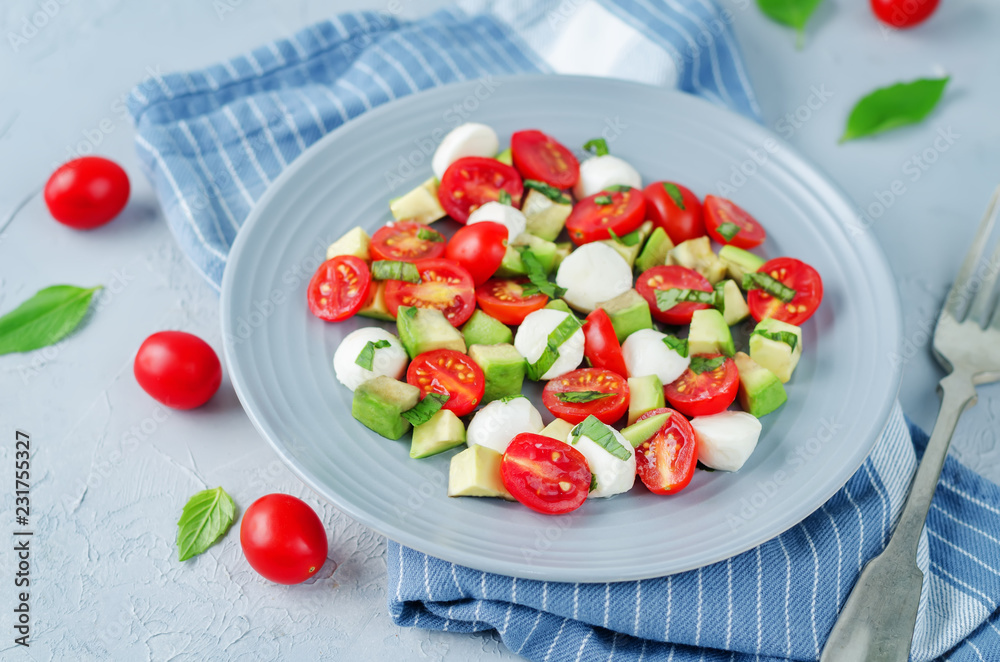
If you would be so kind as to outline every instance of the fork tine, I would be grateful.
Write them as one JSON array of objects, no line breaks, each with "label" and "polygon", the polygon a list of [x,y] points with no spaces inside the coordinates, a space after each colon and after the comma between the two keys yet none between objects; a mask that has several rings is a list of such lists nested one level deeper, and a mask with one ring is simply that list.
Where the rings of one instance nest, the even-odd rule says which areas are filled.
[{"label": "fork tine", "polygon": [[994,293],[1000,269],[1000,243],[998,243],[992,255],[986,265],[986,271],[982,280],[982,284],[974,299],[967,318],[984,326],[990,323],[991,316],[994,312]]},{"label": "fork tine", "polygon": [[997,217],[998,203],[1000,199],[1000,186],[993,195],[975,236],[946,300],[942,315],[949,314],[959,321],[963,318],[963,309],[970,295],[969,286],[983,252],[986,240],[990,235]]}]

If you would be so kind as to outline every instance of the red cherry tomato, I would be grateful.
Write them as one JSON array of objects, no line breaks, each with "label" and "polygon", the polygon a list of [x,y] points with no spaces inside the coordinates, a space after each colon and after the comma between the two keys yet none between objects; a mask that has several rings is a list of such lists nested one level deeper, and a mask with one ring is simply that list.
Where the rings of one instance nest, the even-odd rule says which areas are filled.
[{"label": "red cherry tomato", "polygon": [[191,409],[205,404],[218,390],[222,377],[222,369],[217,354],[204,340],[192,334],[179,331],[163,331],[151,335],[142,343],[135,357],[133,368],[136,379],[140,385],[151,397],[169,407],[177,409]]},{"label": "red cherry tomato", "polygon": [[651,438],[636,448],[637,473],[642,481],[651,492],[658,494],[672,494],[680,491],[690,483],[697,463],[697,448],[694,432],[688,420],[674,409],[660,408],[645,413],[636,420],[640,421],[664,413],[671,415]]},{"label": "red cherry tomato", "polygon": [[747,301],[754,319],[760,321],[768,317],[799,326],[811,317],[820,305],[823,295],[823,286],[821,277],[813,267],[795,258],[781,257],[770,260],[759,268],[758,272],[767,274],[796,291],[793,298],[787,303],[768,294],[762,290],[753,289],[748,292]]},{"label": "red cherry tomato", "polygon": [[[764,242],[766,238],[766,233],[762,225],[747,212],[737,205],[729,200],[711,195],[707,195],[705,199],[704,208],[706,230],[713,240],[722,244],[729,244],[739,248],[748,249],[754,248]],[[726,238],[719,229],[725,224],[729,224],[722,230],[728,230],[732,237]]]},{"label": "red cherry tomato", "polygon": [[646,202],[641,191],[636,188],[611,192],[603,191],[583,199],[576,203],[565,225],[571,239],[577,246],[603,239],[609,239],[612,231],[620,237],[637,229],[645,219]]},{"label": "red cherry tomato", "polygon": [[77,229],[92,229],[109,222],[119,214],[127,203],[130,192],[130,184],[127,174],[117,163],[103,157],[89,156],[70,161],[61,166],[51,175],[44,188],[44,200],[53,217],[59,222]]},{"label": "red cherry tomato", "polygon": [[515,167],[525,179],[539,180],[560,189],[572,188],[579,180],[579,162],[571,151],[553,138],[537,130],[524,130],[513,133],[511,140],[512,159]]},{"label": "red cherry tomato", "polygon": [[[585,368],[574,370],[547,382],[543,390],[543,403],[547,409],[557,417],[574,424],[579,423],[591,415],[609,425],[619,420],[626,412],[629,400],[629,392],[627,382],[625,378],[609,370],[594,368]],[[580,398],[594,398],[583,402],[574,401]]]},{"label": "red cherry tomato", "polygon": [[433,392],[451,396],[442,408],[452,410],[457,416],[463,416],[472,412],[484,397],[485,379],[482,370],[471,358],[454,350],[440,349],[421,354],[414,358],[407,370],[406,379],[408,383],[421,389],[423,395]]},{"label": "red cherry tomato", "polygon": [[526,296],[523,293],[523,286],[529,283],[526,279],[511,280],[503,279],[491,279],[476,289],[476,298],[480,307],[484,312],[505,324],[516,326],[520,325],[528,314],[545,307],[548,301],[546,294],[538,293]]},{"label": "red cherry tomato", "polygon": [[488,220],[459,228],[448,243],[445,252],[445,257],[464,267],[470,273],[477,288],[487,281],[499,268],[506,251],[508,232],[507,228],[501,224]]},{"label": "red cherry tomato", "polygon": [[694,311],[710,307],[705,303],[683,302],[677,304],[666,311],[660,311],[656,298],[656,290],[687,289],[713,292],[712,284],[696,271],[677,265],[663,265],[650,268],[639,276],[636,283],[636,288],[640,295],[648,302],[652,316],[659,321],[671,325],[681,325],[690,324]]},{"label": "red cherry tomato", "polygon": [[415,264],[421,277],[421,283],[412,283],[394,280],[385,281],[385,300],[389,313],[395,317],[400,305],[436,309],[441,311],[452,325],[459,326],[469,319],[474,311],[476,302],[474,284],[469,272],[457,264],[446,259],[419,260]]},{"label": "red cherry tomato", "polygon": [[492,158],[480,157],[465,157],[457,160],[450,165],[442,177],[438,192],[439,201],[446,212],[456,221],[464,224],[475,209],[488,202],[498,200],[500,190],[506,190],[511,197],[512,204],[516,207],[520,205],[523,189],[523,184],[520,176],[514,168]]},{"label": "red cherry tomato", "polygon": [[603,309],[599,308],[588,315],[583,326],[585,337],[585,356],[594,368],[608,369],[624,378],[628,378],[628,373],[620,345],[613,326],[609,317]]},{"label": "red cherry tomato", "polygon": [[[689,189],[677,183],[660,181],[649,185],[642,191],[647,202],[646,216],[665,231],[674,244],[706,235],[702,206],[698,197]],[[680,205],[672,194],[672,193],[680,193]]]},{"label": "red cherry tomato", "polygon": [[940,0],[871,0],[871,7],[877,18],[887,25],[900,29],[913,27],[927,19],[937,8]]},{"label": "red cherry tomato", "polygon": [[[739,385],[738,372],[734,361],[719,354],[699,355],[692,357],[692,365],[676,380],[664,388],[665,399],[676,409],[689,417],[706,416],[722,412],[732,404],[736,397]],[[720,358],[724,359],[715,369],[706,369],[700,373],[695,372],[696,361],[712,361]]]},{"label": "red cherry tomato", "polygon": [[422,223],[412,222],[396,222],[379,228],[371,238],[370,251],[372,260],[413,261],[440,257],[445,251],[445,240],[442,234]]},{"label": "red cherry tomato", "polygon": [[371,284],[371,274],[366,262],[354,256],[337,256],[325,262],[319,267],[308,285],[307,296],[310,311],[319,318],[331,322],[340,321],[354,315],[368,301]]},{"label": "red cherry tomato", "polygon": [[530,433],[522,433],[515,437],[506,450],[501,463],[501,478],[506,488],[515,499],[532,510],[545,514],[563,514],[577,509],[586,499],[590,488],[592,475],[585,457],[578,450],[567,444],[552,438]]},{"label": "red cherry tomato", "polygon": [[301,500],[291,495],[276,493],[258,498],[244,513],[240,529],[240,541],[245,556],[251,567],[266,579],[276,583],[289,585],[301,583],[314,575],[323,565],[327,559],[328,547],[327,535],[321,521],[311,507]]}]

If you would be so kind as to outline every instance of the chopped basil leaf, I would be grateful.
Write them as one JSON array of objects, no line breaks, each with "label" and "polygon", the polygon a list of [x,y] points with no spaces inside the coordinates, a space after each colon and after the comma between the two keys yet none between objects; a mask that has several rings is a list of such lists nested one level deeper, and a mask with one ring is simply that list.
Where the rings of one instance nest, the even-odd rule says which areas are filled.
[{"label": "chopped basil leaf", "polygon": [[627,192],[633,189],[628,185],[610,185],[612,186],[605,187],[603,191],[610,192]]},{"label": "chopped basil leaf", "polygon": [[523,182],[524,187],[530,189],[538,191],[554,202],[561,204],[570,204],[572,200],[557,188],[541,181],[528,179]]},{"label": "chopped basil leaf", "polygon": [[425,396],[417,405],[401,414],[405,419],[415,426],[425,423],[435,414],[439,411],[442,407],[450,398],[450,394],[444,394],[433,392],[429,392]]},{"label": "chopped basil leaf", "polygon": [[591,481],[589,491],[593,491],[597,489],[597,481],[596,477],[597,476],[592,473]]},{"label": "chopped basil leaf", "polygon": [[597,156],[601,156],[609,154],[609,150],[605,138],[596,138],[587,141],[583,146],[584,151],[591,152]]},{"label": "chopped basil leaf", "polygon": [[617,440],[612,429],[603,423],[594,416],[590,415],[573,429],[571,433],[572,437],[571,444],[575,445],[582,435],[587,437],[606,450],[615,457],[621,460],[628,460],[632,454]]},{"label": "chopped basil leaf", "polygon": [[672,335],[667,335],[662,339],[665,345],[676,352],[682,357],[687,357],[689,352],[687,339],[681,339]]},{"label": "chopped basil leaf", "polygon": [[376,341],[368,341],[361,351],[356,359],[355,363],[363,368],[367,370],[372,370],[375,350],[380,349],[387,348],[391,346],[389,341],[383,339]]},{"label": "chopped basil leaf", "polygon": [[740,232],[741,228],[733,222],[724,222],[717,227],[716,230],[727,242],[730,241]]},{"label": "chopped basil leaf", "polygon": [[566,403],[587,403],[592,401],[614,396],[616,393],[605,393],[598,391],[568,391],[555,394],[559,400]]},{"label": "chopped basil leaf", "polygon": [[414,263],[386,260],[379,260],[372,263],[372,276],[377,280],[396,280],[414,283],[421,283],[420,273]]},{"label": "chopped basil leaf", "polygon": [[535,362],[527,365],[527,374],[530,379],[537,381],[548,371],[559,357],[558,348],[565,342],[582,326],[580,321],[572,314],[567,314],[566,318],[549,334],[546,347],[539,359]]},{"label": "chopped basil leaf", "polygon": [[774,341],[781,342],[789,346],[792,351],[796,348],[798,341],[798,337],[795,333],[788,331],[770,331],[763,329],[755,329],[751,335],[758,335],[770,339]]},{"label": "chopped basil leaf", "polygon": [[696,467],[697,469],[709,472],[715,472],[716,470],[698,461]]},{"label": "chopped basil leaf", "polygon": [[444,237],[439,233],[428,228],[420,228],[417,233],[417,239],[426,240],[434,242],[445,242]]},{"label": "chopped basil leaf", "polygon": [[522,394],[514,394],[506,396],[500,398],[500,402],[507,403],[515,399],[522,398],[527,398]]},{"label": "chopped basil leaf", "polygon": [[785,285],[768,274],[760,272],[751,272],[744,275],[742,286],[744,290],[758,289],[786,303],[792,301],[796,294],[795,290]]},{"label": "chopped basil leaf", "polygon": [[512,205],[512,199],[510,193],[504,189],[500,189],[498,196],[498,202],[505,205]]},{"label": "chopped basil leaf", "polygon": [[612,239],[621,244],[630,247],[636,245],[640,240],[640,235],[638,230],[629,233],[623,236],[617,235],[610,227],[608,231]]},{"label": "chopped basil leaf", "polygon": [[404,314],[408,316],[407,317],[411,318],[415,318],[417,314],[417,307],[409,307],[405,310]]},{"label": "chopped basil leaf", "polygon": [[715,284],[713,289],[716,295],[716,300],[714,307],[721,313],[725,314],[725,297],[724,290],[726,281],[724,280]]},{"label": "chopped basil leaf", "polygon": [[613,203],[613,198],[609,195],[600,195],[594,198],[595,204],[603,206],[609,205]]},{"label": "chopped basil leaf", "polygon": [[671,288],[664,290],[656,290],[656,296],[657,306],[660,311],[666,312],[678,304],[684,302],[704,303],[715,307],[722,297],[714,290],[709,292],[680,288]]},{"label": "chopped basil leaf", "polygon": [[675,204],[681,211],[686,210],[683,200],[683,195],[676,184],[669,182],[663,182],[663,187]]},{"label": "chopped basil leaf", "polygon": [[522,286],[522,296],[530,296],[540,292],[551,298],[560,298],[566,293],[566,289],[558,286],[549,280],[538,258],[526,247],[517,247],[521,254],[522,262],[525,267],[530,284]]},{"label": "chopped basil leaf", "polygon": [[696,374],[701,374],[705,372],[709,372],[717,369],[725,363],[725,356],[719,356],[712,358],[708,358],[701,356],[695,356],[691,358],[689,369]]}]

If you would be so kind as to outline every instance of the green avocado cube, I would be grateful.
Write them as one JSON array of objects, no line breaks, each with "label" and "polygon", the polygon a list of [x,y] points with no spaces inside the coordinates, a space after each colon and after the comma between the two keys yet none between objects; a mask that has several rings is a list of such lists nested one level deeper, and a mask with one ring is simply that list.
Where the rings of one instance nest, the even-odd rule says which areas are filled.
[{"label": "green avocado cube", "polygon": [[384,321],[395,321],[395,317],[393,317],[389,311],[385,298],[385,281],[371,281],[371,292],[369,296],[369,301],[358,311],[358,315]]},{"label": "green avocado cube", "polygon": [[656,227],[650,236],[635,262],[635,267],[638,272],[642,273],[655,266],[659,266],[665,264],[667,255],[674,245],[670,238],[662,227]]},{"label": "green avocado cube", "polygon": [[647,375],[647,376],[628,378],[628,384],[629,392],[628,425],[633,425],[641,415],[652,410],[665,407],[664,387],[657,375]]},{"label": "green avocado cube", "polygon": [[448,450],[464,444],[466,440],[466,432],[464,424],[451,410],[440,409],[425,423],[415,426],[413,430],[410,453],[411,458],[425,458]]},{"label": "green avocado cube", "polygon": [[434,177],[432,177],[402,196],[390,201],[390,209],[394,218],[399,221],[410,221],[428,224],[445,217],[446,213],[440,204],[438,196],[439,181]]},{"label": "green avocado cube", "polygon": [[731,245],[727,245],[720,248],[719,257],[726,266],[729,277],[734,280],[740,285],[743,281],[743,276],[747,273],[755,272],[765,263],[764,259],[750,252]]},{"label": "green avocado cube", "polygon": [[469,357],[482,369],[485,379],[485,389],[483,399],[483,404],[508,396],[517,395],[521,393],[526,367],[525,359],[512,344],[505,343],[490,345],[472,345],[469,350]]},{"label": "green avocado cube", "polygon": [[722,282],[722,289],[724,304],[722,312],[727,325],[732,326],[738,323],[750,315],[750,310],[744,298],[741,290],[738,284],[732,280],[728,279]]},{"label": "green avocado cube", "polygon": [[513,342],[513,334],[510,328],[503,324],[480,309],[476,309],[470,318],[462,328],[462,333],[467,346],[478,345],[490,345]]},{"label": "green avocado cube", "polygon": [[496,155],[494,158],[502,163],[512,166],[513,164],[512,151],[510,147],[508,147]]},{"label": "green avocado cube", "polygon": [[512,242],[508,245],[503,259],[499,268],[496,273],[497,278],[512,278],[527,275],[527,269],[524,264],[518,247],[526,247],[538,260],[543,270],[547,274],[553,270],[557,251],[556,244],[527,233],[522,233]]},{"label": "green avocado cube", "polygon": [[758,364],[749,356],[742,352],[737,352],[734,358],[739,375],[739,382],[738,399],[743,410],[752,415],[759,418],[777,409],[787,401],[787,394],[782,383],[774,373]]},{"label": "green avocado cube", "polygon": [[420,354],[437,349],[451,349],[462,353],[466,352],[466,344],[460,331],[450,324],[442,312],[435,309],[423,309],[400,305],[397,312],[397,324],[400,340],[411,359]]},{"label": "green avocado cube", "polygon": [[558,441],[565,442],[575,426],[564,419],[556,418],[539,432],[540,435],[549,437]]},{"label": "green avocado cube", "polygon": [[557,269],[562,262],[574,249],[572,242],[560,242],[555,244],[556,246],[556,256],[555,254],[553,269]]},{"label": "green avocado cube", "polygon": [[670,265],[679,265],[695,270],[707,279],[713,285],[723,279],[727,271],[726,264],[716,256],[711,247],[711,243],[707,235],[693,239],[690,239],[679,244],[668,252],[666,263]]},{"label": "green avocado cube", "polygon": [[410,429],[412,425],[400,414],[415,407],[420,398],[420,389],[408,384],[383,375],[364,382],[355,390],[352,405],[352,416],[371,430],[389,439],[398,439]]},{"label": "green avocado cube", "polygon": [[328,260],[334,257],[343,255],[354,256],[366,261],[370,261],[370,255],[369,250],[371,239],[365,230],[360,227],[355,227],[329,246],[327,250],[326,257]]},{"label": "green avocado cube", "polygon": [[560,203],[552,200],[542,193],[533,189],[529,189],[524,199],[521,209],[527,219],[527,232],[545,240],[554,241],[562,231],[566,220],[569,216],[574,206],[570,203]]},{"label": "green avocado cube", "polygon": [[693,355],[702,354],[723,354],[731,358],[736,351],[730,330],[722,314],[716,309],[710,308],[695,311],[692,318],[688,340],[689,353]]},{"label": "green avocado cube", "polygon": [[545,306],[546,309],[552,309],[557,310],[571,314],[575,315],[574,311],[569,307],[563,299],[551,299]]},{"label": "green avocado cube", "polygon": [[[765,318],[755,328],[749,339],[749,355],[755,362],[774,373],[782,383],[787,383],[796,367],[802,354],[802,333],[799,327],[771,318]],[[789,334],[795,337],[794,347],[778,338],[785,334]]]},{"label": "green avocado cube", "polygon": [[643,297],[633,288],[612,299],[598,304],[608,314],[620,343],[635,331],[653,328],[652,318],[649,305]]},{"label": "green avocado cube", "polygon": [[650,417],[641,421],[636,422],[621,430],[621,434],[631,444],[633,448],[637,448],[648,440],[662,428],[669,419],[670,413],[662,413]]},{"label": "green avocado cube", "polygon": [[496,497],[508,500],[514,500],[503,483],[500,469],[503,455],[495,450],[479,445],[473,445],[452,457],[449,472],[448,497],[466,496],[475,497]]}]

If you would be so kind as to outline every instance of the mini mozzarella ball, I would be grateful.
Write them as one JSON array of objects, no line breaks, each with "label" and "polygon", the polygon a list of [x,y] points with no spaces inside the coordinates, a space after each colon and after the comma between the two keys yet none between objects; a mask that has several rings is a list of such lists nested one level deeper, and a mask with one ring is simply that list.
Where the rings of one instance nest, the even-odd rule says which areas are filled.
[{"label": "mini mozzarella ball", "polygon": [[432,168],[436,177],[440,180],[449,166],[455,161],[464,157],[493,157],[499,152],[499,141],[496,132],[489,126],[477,123],[465,123],[455,128],[444,137],[434,153],[432,160]]},{"label": "mini mozzarella ball", "polygon": [[690,364],[690,357],[681,355],[662,341],[667,335],[653,329],[643,329],[634,332],[628,336],[622,345],[623,355],[630,378],[651,375],[656,375],[663,385],[671,384],[685,372]]},{"label": "mini mozzarella ball", "polygon": [[622,185],[638,189],[642,187],[641,177],[634,167],[622,159],[609,154],[589,158],[580,164],[580,177],[573,190],[574,194],[578,200],[598,193],[611,186]]},{"label": "mini mozzarella ball", "polygon": [[[346,336],[336,350],[333,361],[336,378],[352,392],[362,383],[375,377],[384,375],[398,380],[404,375],[408,360],[407,354],[398,338],[390,332],[378,327],[366,327],[355,330]],[[372,370],[365,369],[356,362],[359,355],[369,341],[376,342],[383,340],[390,342],[389,347],[375,349],[372,364]]]},{"label": "mini mozzarella ball", "polygon": [[566,289],[564,300],[574,308],[588,313],[597,308],[598,304],[620,295],[632,288],[633,282],[632,269],[619,253],[606,244],[594,242],[579,247],[564,258],[559,266],[556,278],[557,285]]},{"label": "mini mozzarella ball", "polygon": [[710,468],[725,471],[737,471],[743,466],[756,447],[762,428],[760,421],[751,414],[740,411],[726,411],[715,415],[696,417],[690,421],[695,433],[699,461]]},{"label": "mini mozzarella ball", "polygon": [[526,397],[515,397],[506,402],[499,400],[491,402],[477,412],[468,426],[466,438],[468,445],[480,445],[503,454],[516,435],[523,433],[539,433],[544,427],[541,415]]},{"label": "mini mozzarella ball", "polygon": [[525,215],[519,210],[509,205],[493,201],[484,204],[471,213],[465,225],[488,221],[499,223],[508,229],[508,238],[511,242],[519,235],[525,232],[527,227],[527,221]]},{"label": "mini mozzarella ball", "polygon": [[[539,360],[547,346],[549,334],[557,328],[570,315],[566,312],[552,309],[541,309],[528,314],[519,327],[514,340],[515,347],[530,364]],[[582,327],[574,332],[558,349],[559,356],[548,370],[541,376],[541,380],[551,380],[577,368],[583,359],[585,339]]]},{"label": "mini mozzarella ball", "polygon": [[588,498],[598,498],[611,496],[629,491],[633,486],[636,474],[636,463],[634,450],[630,443],[616,430],[608,426],[604,426],[612,432],[615,438],[629,453],[629,460],[623,460],[613,455],[586,435],[581,435],[577,440],[571,432],[566,441],[584,455],[596,482],[596,487],[588,494]]}]

